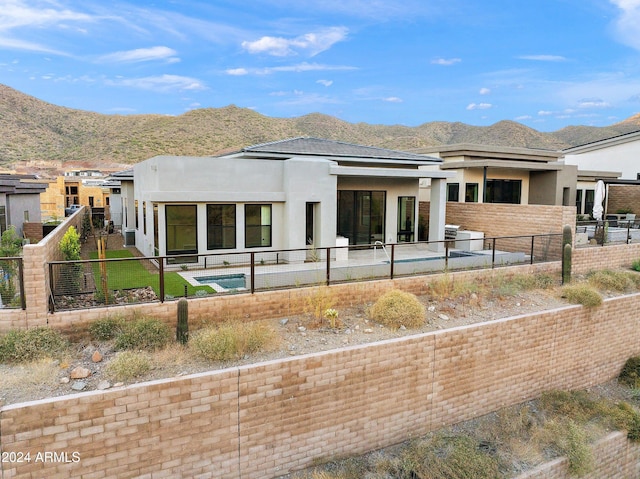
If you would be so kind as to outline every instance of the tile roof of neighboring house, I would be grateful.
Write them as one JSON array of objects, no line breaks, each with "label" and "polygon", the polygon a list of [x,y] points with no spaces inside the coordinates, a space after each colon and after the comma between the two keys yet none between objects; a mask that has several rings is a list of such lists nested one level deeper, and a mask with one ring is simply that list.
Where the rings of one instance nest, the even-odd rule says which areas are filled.
[{"label": "tile roof of neighboring house", "polygon": [[128,179],[133,180],[134,176],[133,169],[129,169],[110,174],[107,179],[114,179],[119,180],[124,179],[124,180]]},{"label": "tile roof of neighboring house", "polygon": [[248,153],[286,155],[326,156],[333,157],[391,160],[404,161],[408,160],[429,163],[441,163],[440,159],[423,155],[374,147],[365,146],[330,140],[308,137],[300,137],[255,145],[243,148],[241,152]]}]

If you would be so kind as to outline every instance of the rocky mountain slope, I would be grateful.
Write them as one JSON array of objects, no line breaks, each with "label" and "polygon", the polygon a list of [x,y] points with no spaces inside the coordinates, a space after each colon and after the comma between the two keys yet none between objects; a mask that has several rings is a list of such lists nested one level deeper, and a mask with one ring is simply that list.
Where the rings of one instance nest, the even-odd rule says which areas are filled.
[{"label": "rocky mountain slope", "polygon": [[20,163],[37,162],[41,167],[50,163],[60,166],[66,163],[98,168],[113,165],[132,164],[159,154],[206,156],[237,150],[244,146],[298,136],[311,136],[393,149],[410,150],[443,144],[468,143],[551,149],[559,149],[590,142],[640,129],[640,115],[604,128],[573,126],[551,133],[539,132],[514,121],[502,121],[487,127],[472,126],[457,122],[430,122],[414,127],[348,123],[331,116],[315,113],[295,118],[271,118],[251,110],[232,106],[193,110],[179,116],[149,115],[107,115],[61,107],[47,103],[0,84],[0,167],[11,168]]}]

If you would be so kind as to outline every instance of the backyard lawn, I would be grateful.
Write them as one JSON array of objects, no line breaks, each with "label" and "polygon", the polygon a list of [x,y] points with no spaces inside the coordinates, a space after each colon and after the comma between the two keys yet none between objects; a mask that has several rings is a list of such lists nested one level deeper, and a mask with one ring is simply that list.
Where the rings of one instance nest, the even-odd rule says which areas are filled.
[{"label": "backyard lawn", "polygon": [[[117,290],[150,287],[159,295],[159,274],[148,271],[139,259],[127,261],[107,262],[108,290]],[[203,291],[209,294],[215,291],[208,286],[193,286],[186,281],[176,272],[164,272],[165,295],[176,297],[184,296],[186,287],[188,296],[193,296],[198,291]],[[106,250],[107,259],[116,258],[135,258],[129,250]],[[100,272],[99,263],[92,263],[96,286],[101,290]],[[90,259],[97,259],[97,252],[91,252]]]}]

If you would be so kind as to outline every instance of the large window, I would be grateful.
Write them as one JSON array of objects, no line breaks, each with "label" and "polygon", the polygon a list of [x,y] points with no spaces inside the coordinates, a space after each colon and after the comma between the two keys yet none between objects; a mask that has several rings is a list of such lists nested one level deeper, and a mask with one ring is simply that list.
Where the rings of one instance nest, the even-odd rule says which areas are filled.
[{"label": "large window", "polygon": [[486,182],[487,187],[486,198],[486,203],[499,203],[520,204],[521,200],[521,196],[522,180],[491,179]]},{"label": "large window", "polygon": [[467,183],[465,186],[465,202],[469,203],[470,202],[478,202],[478,183]]},{"label": "large window", "polygon": [[196,205],[166,205],[165,209],[166,225],[166,247],[168,255],[197,253],[197,209]]},{"label": "large window", "polygon": [[579,189],[577,190],[576,191],[576,204],[577,214],[582,214],[582,206],[583,194],[583,190]]},{"label": "large window", "polygon": [[7,229],[6,207],[3,205],[4,206],[0,206],[0,234],[5,232]]},{"label": "large window", "polygon": [[595,190],[593,189],[588,189],[586,190],[585,191],[585,203],[584,214],[587,214],[591,215],[593,211],[594,204],[595,198]]},{"label": "large window", "polygon": [[415,224],[414,226],[415,208],[415,197],[402,196],[398,198],[398,223],[397,242],[413,242],[414,238]]},{"label": "large window", "polygon": [[207,247],[209,250],[218,249],[232,249],[236,247],[236,208],[235,204],[211,204],[207,206]]},{"label": "large window", "polygon": [[272,208],[270,204],[249,204],[245,206],[245,247],[267,247],[271,246],[272,242],[271,218]]},{"label": "large window", "polygon": [[459,190],[460,186],[459,183],[448,183],[447,186],[447,201],[454,202],[458,202],[459,200]]},{"label": "large window", "polygon": [[384,241],[385,235],[385,215],[386,191],[372,191],[338,190],[337,233],[349,239],[349,245],[363,244],[362,245],[372,244],[376,241]]}]

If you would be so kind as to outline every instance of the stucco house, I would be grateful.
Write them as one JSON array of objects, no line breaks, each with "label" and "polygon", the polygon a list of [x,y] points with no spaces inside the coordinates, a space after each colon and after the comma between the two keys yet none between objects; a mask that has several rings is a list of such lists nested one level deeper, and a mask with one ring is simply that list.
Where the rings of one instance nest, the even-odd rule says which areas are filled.
[{"label": "stucco house", "polygon": [[[26,223],[41,223],[40,195],[46,190],[47,184],[43,182],[33,175],[0,174],[0,233],[3,233],[10,226],[14,226],[18,235],[24,236],[23,225]],[[40,227],[40,239],[42,233]]]},{"label": "stucco house", "polygon": [[557,205],[574,205],[576,196],[577,167],[561,161],[562,153],[557,151],[538,149],[469,144],[463,143],[421,149],[417,151],[443,159],[443,163],[439,165],[440,170],[454,172],[454,177],[447,180],[447,201],[473,203],[495,203]]},{"label": "stucco house", "polygon": [[[145,255],[205,254],[262,250],[285,250],[371,244],[377,241],[392,243],[417,240],[419,181],[428,178],[431,183],[431,211],[429,233],[430,239],[444,239],[445,199],[445,180],[454,174],[436,169],[422,170],[422,166],[438,166],[442,160],[434,157],[315,138],[294,138],[247,147],[237,152],[217,157],[158,156],[136,164],[133,169],[132,192],[127,181],[122,181],[123,232],[135,231],[135,245]],[[432,245],[439,250],[442,246]]]}]

